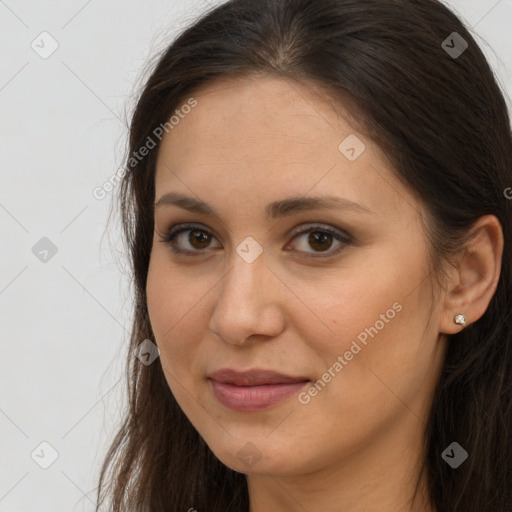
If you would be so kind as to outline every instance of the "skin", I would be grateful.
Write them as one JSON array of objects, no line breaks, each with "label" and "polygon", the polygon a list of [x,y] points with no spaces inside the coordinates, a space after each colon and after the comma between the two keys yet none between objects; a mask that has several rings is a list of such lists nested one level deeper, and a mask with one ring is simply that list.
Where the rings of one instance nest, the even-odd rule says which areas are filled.
[{"label": "skin", "polygon": [[[339,510],[346,512],[435,511],[423,494],[426,482],[419,472],[424,456],[422,437],[449,336],[463,329],[452,318],[462,312],[468,324],[484,314],[498,282],[503,240],[500,224],[494,216],[484,216],[474,228],[475,236],[455,267],[449,267],[447,285],[434,302],[421,202],[395,178],[385,155],[369,138],[357,131],[347,112],[319,89],[264,75],[218,81],[196,92],[197,106],[164,137],[159,153],[155,180],[156,202],[167,192],[178,192],[207,202],[219,215],[191,213],[175,205],[161,204],[156,207],[154,237],[147,284],[148,309],[166,378],[177,402],[216,456],[229,467],[247,475],[252,512]],[[295,395],[260,413],[233,411],[223,406],[214,396],[207,375],[221,368],[265,368],[318,381],[365,329],[372,326],[398,302],[402,309],[380,329],[324,388],[305,405]],[[336,195],[364,205],[374,213],[331,208],[297,212],[281,219],[270,219],[263,210],[266,204],[293,196],[317,196]],[[162,239],[171,227],[184,222],[198,223],[206,232],[206,242],[189,237],[190,230],[174,240],[182,250],[195,251],[196,255],[176,255]],[[351,237],[347,245],[333,237],[319,244],[308,242],[308,234],[290,235],[294,227],[313,228],[320,223]],[[337,147],[350,134],[356,134],[367,148],[352,162]],[[250,235],[264,250],[251,264],[238,255],[236,248]],[[257,461],[251,465],[236,455],[248,442]],[[417,499],[411,500],[419,480]]]}]

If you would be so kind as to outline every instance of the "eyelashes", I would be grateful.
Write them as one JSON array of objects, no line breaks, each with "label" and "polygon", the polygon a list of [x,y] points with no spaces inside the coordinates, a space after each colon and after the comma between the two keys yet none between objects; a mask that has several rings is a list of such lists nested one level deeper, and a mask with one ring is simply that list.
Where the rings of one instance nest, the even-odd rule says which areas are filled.
[{"label": "eyelashes", "polygon": [[[305,229],[300,227],[295,229],[291,234],[292,241],[303,238],[302,246],[308,248],[313,248],[312,252],[305,250],[293,250],[307,258],[323,258],[335,256],[343,250],[345,246],[352,243],[351,237],[342,231],[320,224],[316,224]],[[169,246],[173,253],[178,255],[195,257],[203,255],[208,251],[222,247],[223,246],[210,247],[211,240],[216,240],[214,235],[207,229],[199,224],[178,224],[170,228],[164,236],[160,235],[161,242]],[[336,250],[323,250],[326,245],[330,247],[335,242],[339,243]],[[190,248],[185,249],[178,244],[184,238]],[[190,233],[187,237],[182,237],[185,233]],[[304,235],[309,235],[309,237],[304,237]],[[197,247],[191,244],[197,244]]]}]

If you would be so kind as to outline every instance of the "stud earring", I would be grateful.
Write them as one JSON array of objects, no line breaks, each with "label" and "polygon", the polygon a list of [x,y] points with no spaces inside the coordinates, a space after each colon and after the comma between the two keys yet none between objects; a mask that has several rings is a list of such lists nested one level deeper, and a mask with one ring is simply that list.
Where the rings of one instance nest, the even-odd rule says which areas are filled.
[{"label": "stud earring", "polygon": [[459,314],[454,317],[454,321],[455,323],[460,325],[465,326],[466,322],[464,315],[460,314]]}]

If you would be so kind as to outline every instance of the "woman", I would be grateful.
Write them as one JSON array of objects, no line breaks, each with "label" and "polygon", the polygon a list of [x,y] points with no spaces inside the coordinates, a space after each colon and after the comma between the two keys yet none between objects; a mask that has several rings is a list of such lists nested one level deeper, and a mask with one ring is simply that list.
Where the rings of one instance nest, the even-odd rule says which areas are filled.
[{"label": "woman", "polygon": [[128,365],[130,406],[101,472],[98,506],[109,496],[112,511],[342,511],[503,512],[512,510],[512,395],[512,314],[511,235],[512,140],[506,102],[477,43],[453,13],[436,0],[231,0],[207,13],[175,40],[160,58],[141,95],[132,120],[129,156],[120,199],[126,236],[133,264],[136,304]]}]

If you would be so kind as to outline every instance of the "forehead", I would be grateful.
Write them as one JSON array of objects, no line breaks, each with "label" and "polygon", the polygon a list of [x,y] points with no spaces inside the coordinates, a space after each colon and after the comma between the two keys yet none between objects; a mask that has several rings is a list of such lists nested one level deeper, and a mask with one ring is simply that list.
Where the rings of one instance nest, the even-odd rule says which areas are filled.
[{"label": "forehead", "polygon": [[[355,122],[340,102],[336,102],[322,89],[305,86],[296,82],[267,76],[222,79],[195,91],[192,95],[198,104],[163,138],[158,157],[156,179],[156,195],[174,190],[203,197],[215,195],[224,203],[226,194],[233,203],[263,205],[290,195],[337,193],[354,201],[361,201],[376,211],[401,211],[400,202],[408,193],[392,174],[386,157],[374,143],[359,132]],[[346,139],[361,154],[354,160],[350,160],[342,152]]]},{"label": "forehead", "polygon": [[[355,123],[343,106],[330,97],[325,90],[312,86],[305,86],[294,81],[266,75],[252,75],[244,77],[223,78],[200,88],[193,93],[198,103],[197,107],[172,131],[176,139],[186,138],[190,131],[206,146],[225,145],[229,143],[246,147],[251,143],[252,138],[273,140],[276,136],[289,139],[291,143],[296,142],[304,146],[318,141],[319,136],[326,137],[327,131],[337,138],[345,130],[355,131],[350,123]],[[184,142],[176,140],[176,144]]]}]

